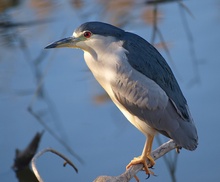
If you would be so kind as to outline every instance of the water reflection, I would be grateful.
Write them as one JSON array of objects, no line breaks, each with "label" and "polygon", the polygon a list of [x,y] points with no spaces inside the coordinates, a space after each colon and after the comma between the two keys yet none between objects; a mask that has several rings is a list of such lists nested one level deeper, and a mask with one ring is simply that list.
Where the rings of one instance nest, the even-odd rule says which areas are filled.
[{"label": "water reflection", "polygon": [[[67,64],[63,62],[59,64],[54,61],[58,55],[51,57],[48,52],[43,51],[43,47],[52,40],[56,40],[56,36],[60,36],[59,33],[68,28],[68,35],[72,29],[85,21],[94,19],[108,22],[123,28],[131,28],[135,31],[149,27],[148,40],[152,43],[166,55],[168,61],[174,69],[178,79],[185,81],[187,75],[188,84],[190,88],[200,81],[199,62],[196,53],[196,47],[194,39],[194,35],[191,31],[192,24],[188,24],[187,16],[191,16],[187,8],[190,4],[183,6],[183,2],[177,1],[137,1],[131,0],[109,1],[105,0],[87,1],[76,0],[62,1],[54,1],[50,0],[44,1],[35,0],[27,1],[10,0],[6,1],[0,1],[0,66],[0,93],[2,101],[0,104],[2,115],[3,130],[1,133],[1,138],[9,137],[11,142],[10,145],[1,140],[1,145],[6,146],[6,151],[10,150],[11,152],[3,163],[5,168],[12,165],[13,158],[12,154],[17,147],[21,149],[25,139],[26,138],[42,128],[51,135],[45,137],[43,146],[55,145],[73,156],[73,160],[77,159],[82,162],[85,156],[84,151],[89,157],[90,150],[93,151],[92,147],[102,150],[98,144],[93,145],[89,148],[89,144],[82,141],[88,141],[90,133],[95,128],[87,129],[90,125],[82,120],[77,113],[80,112],[82,117],[91,110],[91,114],[95,111],[91,109],[91,104],[85,99],[83,103],[76,99],[73,101],[73,91],[82,100],[88,92],[85,89],[78,93],[76,88],[82,83],[70,84],[64,89],[62,87],[63,80],[73,76],[73,71],[64,73],[58,72],[59,66]],[[183,55],[176,55],[173,50],[177,50],[171,38],[173,33],[178,29],[183,30],[182,40],[186,39],[189,41],[184,44],[183,51],[189,48],[190,62],[189,67],[193,67],[192,75],[180,68],[183,64],[174,61],[173,57],[177,58]],[[177,154],[171,153],[164,157],[166,169],[168,169],[173,182],[182,177],[176,175],[176,170],[181,164],[177,163]],[[102,103],[101,107],[108,107],[109,101],[108,97],[105,93],[97,94],[93,93],[96,102]],[[78,177],[81,179],[96,179],[91,177],[89,171],[88,174]],[[96,176],[102,173],[98,168],[90,171]],[[103,134],[98,134],[101,129],[95,130],[93,134],[98,139]],[[166,26],[165,23],[168,18],[172,19],[172,24]],[[65,59],[72,59],[73,54],[66,53]],[[159,175],[161,173],[160,164],[155,166]],[[182,23],[182,28],[174,27],[180,20]],[[116,113],[110,120],[118,120]],[[196,9],[192,9],[192,14],[197,12],[197,18],[199,13]],[[64,69],[72,68],[72,64],[68,64]],[[180,14],[177,19],[176,14],[169,11],[179,12]],[[106,118],[105,114],[100,113],[100,118]],[[158,138],[158,144],[160,140],[165,141],[166,139],[162,138]],[[88,147],[80,150],[80,146],[88,146]],[[91,156],[95,158],[97,150]],[[145,30],[141,30],[144,36],[146,34]],[[71,89],[71,93],[63,92]],[[72,128],[72,132],[68,132],[68,128]],[[10,74],[10,79],[7,79],[7,74]],[[13,114],[8,114],[9,109]],[[15,133],[9,135],[12,130]],[[111,163],[111,169],[115,165]],[[80,169],[84,172],[84,166]],[[74,82],[72,78],[69,83]],[[93,84],[96,90],[97,85]],[[78,127],[81,131],[76,131]],[[86,163],[92,163],[89,162],[87,158]],[[71,16],[71,19],[65,18]],[[128,162],[131,159],[127,157]]]}]

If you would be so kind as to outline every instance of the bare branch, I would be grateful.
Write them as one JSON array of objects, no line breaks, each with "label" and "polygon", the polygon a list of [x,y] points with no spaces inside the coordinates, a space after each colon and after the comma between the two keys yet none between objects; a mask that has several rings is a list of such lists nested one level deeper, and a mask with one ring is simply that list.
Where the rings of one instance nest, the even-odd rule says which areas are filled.
[{"label": "bare branch", "polygon": [[59,156],[65,160],[64,165],[65,167],[67,163],[68,164],[73,167],[76,172],[78,173],[78,170],[74,164],[67,158],[62,154],[55,150],[51,148],[47,148],[39,152],[33,157],[31,162],[32,168],[33,171],[35,175],[39,182],[43,182],[43,180],[40,175],[37,169],[36,164],[36,160],[42,155],[47,152],[51,152]]},{"label": "bare branch", "polygon": [[[132,166],[122,174],[118,176],[100,176],[95,179],[94,182],[127,182],[131,180],[137,173],[143,169],[143,165],[141,164],[137,164]],[[154,160],[156,160],[177,147],[177,146],[172,139],[162,145],[151,153],[151,157],[152,156]]]}]

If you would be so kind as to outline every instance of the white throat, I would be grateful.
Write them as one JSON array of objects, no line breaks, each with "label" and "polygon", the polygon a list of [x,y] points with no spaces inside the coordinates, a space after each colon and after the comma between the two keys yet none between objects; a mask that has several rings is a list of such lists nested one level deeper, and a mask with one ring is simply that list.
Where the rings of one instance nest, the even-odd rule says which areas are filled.
[{"label": "white throat", "polygon": [[[106,36],[105,41],[97,43],[92,43],[93,46],[90,51],[84,51],[84,58],[86,62],[86,63],[96,79],[107,92],[108,92],[108,84],[109,84],[113,81],[114,81],[117,74],[118,67],[122,64],[123,60],[126,61],[125,49],[122,46],[123,42],[122,41],[114,42],[109,43],[108,36],[107,38]],[[113,38],[109,37],[110,41],[111,40]],[[96,41],[98,40],[93,40]]]}]

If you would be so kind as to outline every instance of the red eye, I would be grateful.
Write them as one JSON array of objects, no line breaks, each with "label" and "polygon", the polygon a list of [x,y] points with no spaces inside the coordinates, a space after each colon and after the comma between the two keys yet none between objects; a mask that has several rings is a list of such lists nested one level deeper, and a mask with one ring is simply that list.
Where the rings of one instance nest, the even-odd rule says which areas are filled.
[{"label": "red eye", "polygon": [[83,34],[85,38],[90,38],[92,34],[90,31],[85,31],[87,32],[83,32],[85,33]]}]

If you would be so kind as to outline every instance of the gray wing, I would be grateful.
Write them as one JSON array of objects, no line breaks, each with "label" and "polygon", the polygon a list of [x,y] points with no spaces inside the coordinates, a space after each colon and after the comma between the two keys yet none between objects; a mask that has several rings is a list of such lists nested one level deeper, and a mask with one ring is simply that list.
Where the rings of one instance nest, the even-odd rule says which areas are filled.
[{"label": "gray wing", "polygon": [[[197,147],[198,143],[198,137],[197,133],[196,128],[191,117],[188,119],[185,117],[189,116],[188,110],[185,99],[182,94],[177,83],[172,85],[174,83],[168,82],[171,84],[171,88],[167,89],[163,89],[160,85],[150,78],[138,71],[132,68],[131,64],[123,64],[123,66],[117,65],[117,75],[114,81],[111,85],[112,90],[114,95],[113,100],[115,103],[128,119],[129,119],[134,125],[136,121],[140,122],[138,129],[146,134],[148,132],[140,125],[142,120],[145,122],[151,127],[155,129],[164,135],[171,138],[175,141],[177,145],[181,146],[189,150],[193,150]],[[136,117],[141,120],[141,121],[136,120],[135,116]],[[180,94],[181,95],[173,96],[176,94]],[[168,93],[172,94],[169,97]],[[173,78],[175,77],[170,73]]]},{"label": "gray wing", "polygon": [[169,101],[167,94],[152,80],[147,78],[143,75],[137,71],[132,70],[131,66],[124,66],[120,66],[117,71],[117,76],[115,82],[111,86],[114,95],[117,100],[128,112],[137,117],[141,120],[147,122],[148,125],[158,130],[164,130],[166,127],[159,125],[161,124],[157,122],[161,119]]},{"label": "gray wing", "polygon": [[126,32],[124,36],[124,42],[123,47],[128,51],[126,54],[129,63],[133,68],[152,80],[158,84],[165,92],[173,104],[176,109],[177,113],[184,119],[189,121],[190,116],[187,110],[187,102],[169,66],[159,52],[149,43],[148,42],[137,35],[127,32]]}]

